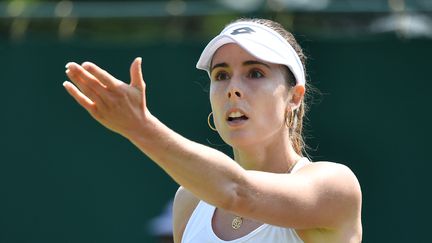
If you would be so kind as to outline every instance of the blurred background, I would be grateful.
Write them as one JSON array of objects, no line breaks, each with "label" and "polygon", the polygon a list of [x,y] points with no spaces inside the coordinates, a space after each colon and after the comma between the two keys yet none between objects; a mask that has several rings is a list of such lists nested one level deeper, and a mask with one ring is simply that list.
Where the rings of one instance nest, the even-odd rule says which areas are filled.
[{"label": "blurred background", "polygon": [[143,56],[143,72],[147,83],[149,107],[154,114],[170,127],[186,137],[230,154],[230,150],[207,125],[209,110],[207,73],[195,69],[195,64],[206,43],[229,22],[239,17],[257,17],[274,19],[293,32],[309,57],[307,68],[309,82],[320,91],[311,97],[306,129],[307,142],[312,160],[331,160],[348,165],[358,177],[363,191],[363,216],[364,242],[430,242],[430,180],[431,110],[432,0],[210,0],[97,1],[0,1],[0,128],[0,243],[121,242],[162,242],[158,237],[169,231],[170,202],[178,186],[162,171],[125,139],[103,128],[72,100],[61,85],[65,79],[64,66],[69,61],[92,61],[109,70],[119,79],[129,82],[129,66],[135,56]]}]

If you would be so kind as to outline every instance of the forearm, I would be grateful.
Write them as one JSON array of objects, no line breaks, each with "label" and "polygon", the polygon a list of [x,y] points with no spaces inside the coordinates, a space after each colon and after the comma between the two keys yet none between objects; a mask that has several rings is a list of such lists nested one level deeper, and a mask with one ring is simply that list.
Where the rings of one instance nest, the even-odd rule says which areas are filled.
[{"label": "forearm", "polygon": [[150,115],[147,123],[143,125],[143,129],[128,135],[127,138],[171,176],[176,182],[186,188],[198,197],[216,206],[224,208],[229,207],[237,192],[237,187],[243,180],[245,172],[237,163],[228,156],[221,152],[211,148],[189,140],[178,134],[170,129],[154,117]]}]

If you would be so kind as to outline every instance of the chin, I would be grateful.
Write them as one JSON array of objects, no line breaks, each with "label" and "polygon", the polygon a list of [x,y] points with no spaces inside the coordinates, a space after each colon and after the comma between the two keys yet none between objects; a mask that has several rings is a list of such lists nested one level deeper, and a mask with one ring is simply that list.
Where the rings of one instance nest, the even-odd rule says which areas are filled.
[{"label": "chin", "polygon": [[236,132],[231,131],[231,132],[221,135],[221,137],[225,143],[226,143],[232,147],[235,148],[247,147],[257,143],[258,141],[257,137],[245,131],[234,131]]}]

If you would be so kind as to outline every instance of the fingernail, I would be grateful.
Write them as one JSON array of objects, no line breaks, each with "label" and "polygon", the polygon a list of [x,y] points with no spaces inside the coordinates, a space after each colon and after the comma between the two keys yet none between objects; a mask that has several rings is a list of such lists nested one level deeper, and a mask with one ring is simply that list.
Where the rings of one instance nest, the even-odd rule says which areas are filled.
[{"label": "fingernail", "polygon": [[65,68],[69,68],[69,67],[72,63],[73,62],[68,62],[65,66]]}]

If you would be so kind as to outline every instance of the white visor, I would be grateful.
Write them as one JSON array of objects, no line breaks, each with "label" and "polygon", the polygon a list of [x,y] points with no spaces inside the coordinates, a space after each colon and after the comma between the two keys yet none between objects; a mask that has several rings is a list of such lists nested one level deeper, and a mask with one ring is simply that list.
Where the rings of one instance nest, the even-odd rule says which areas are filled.
[{"label": "white visor", "polygon": [[302,63],[296,52],[290,44],[279,34],[275,31],[263,25],[251,22],[237,22],[227,26],[222,32],[208,43],[201,55],[196,67],[199,69],[206,70],[210,76],[210,66],[214,53],[222,46],[229,43],[235,43],[244,49],[253,56],[263,61],[276,64],[281,64],[287,66],[295,76],[297,84],[305,85],[305,76]]}]

